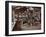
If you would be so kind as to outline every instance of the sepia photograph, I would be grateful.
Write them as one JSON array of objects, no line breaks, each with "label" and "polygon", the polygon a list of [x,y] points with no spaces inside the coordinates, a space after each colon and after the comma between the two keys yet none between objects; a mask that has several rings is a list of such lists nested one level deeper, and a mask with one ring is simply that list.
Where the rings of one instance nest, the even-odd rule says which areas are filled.
[{"label": "sepia photograph", "polygon": [[13,26],[12,31],[16,31],[29,30],[40,30],[41,28],[41,7],[37,7],[25,6],[12,6],[12,28]]},{"label": "sepia photograph", "polygon": [[[17,35],[26,34],[24,35],[29,34],[40,34],[45,32],[44,29],[45,25],[44,24],[44,17],[45,19],[44,15],[45,17],[44,6],[45,4],[44,3],[40,3],[28,2],[23,2],[11,1],[13,2],[10,1],[6,2],[6,13],[7,11],[6,16],[8,16],[6,19],[8,20],[5,22],[8,22],[6,26],[6,34],[8,35]],[[9,34],[7,34],[7,33],[8,33]]]}]

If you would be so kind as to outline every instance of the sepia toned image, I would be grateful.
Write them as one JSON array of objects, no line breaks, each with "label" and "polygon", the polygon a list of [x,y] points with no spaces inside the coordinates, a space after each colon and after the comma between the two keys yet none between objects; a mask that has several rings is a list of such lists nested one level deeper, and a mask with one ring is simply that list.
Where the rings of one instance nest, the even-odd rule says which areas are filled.
[{"label": "sepia toned image", "polygon": [[41,7],[28,6],[12,6],[12,23],[11,28],[12,26],[12,31],[17,31],[30,30],[40,30],[41,28]]}]

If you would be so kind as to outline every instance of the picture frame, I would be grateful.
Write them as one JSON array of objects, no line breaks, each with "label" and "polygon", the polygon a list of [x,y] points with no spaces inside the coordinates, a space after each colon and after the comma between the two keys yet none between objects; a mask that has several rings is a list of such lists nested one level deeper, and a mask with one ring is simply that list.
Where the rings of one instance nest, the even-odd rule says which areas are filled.
[{"label": "picture frame", "polygon": [[[45,34],[45,3],[37,3],[37,2],[22,2],[22,1],[5,1],[5,34],[6,36],[18,36],[18,35],[34,35],[34,34]],[[14,21],[14,18],[16,20],[16,14],[18,15],[17,18],[20,18],[20,16],[21,14],[25,14],[25,16],[26,16],[25,12],[29,12],[30,10],[31,12],[29,13],[30,14],[30,20],[32,20],[32,21],[30,21],[30,25],[28,23],[29,20],[28,21],[26,20],[26,27],[25,24],[22,24],[22,25],[24,25],[24,27],[22,26],[22,27],[19,25],[20,22],[19,23],[17,22],[18,25],[19,25],[19,26],[16,27],[16,28],[14,27],[16,24],[13,23],[17,21]],[[37,23],[38,24],[38,26],[35,24],[35,22],[38,22],[36,21],[33,23],[33,20],[35,16],[35,14],[38,14],[38,15],[36,15],[39,19],[38,20],[40,19],[40,22],[38,21],[39,23]],[[29,27],[27,28],[27,24],[32,28],[29,28]],[[34,10],[34,12],[32,13],[32,15],[30,14]],[[21,24],[23,21],[21,20]],[[22,16],[21,18],[23,19],[22,17],[23,17],[23,15]],[[21,14],[19,12],[21,12]],[[19,16],[18,14],[20,14]],[[18,30],[17,27],[18,27]],[[39,14],[38,13],[39,12]],[[28,13],[27,14],[28,15]],[[39,16],[39,15],[41,15]],[[29,17],[28,18],[29,19]],[[32,11],[31,10],[32,10]],[[15,12],[14,12],[15,11]],[[17,13],[18,12],[18,13]],[[32,18],[33,17],[33,18]],[[32,19],[31,18],[32,18]],[[20,20],[20,19],[19,19]],[[25,20],[24,20],[25,21]],[[20,26],[20,27],[19,26]],[[32,27],[31,26],[32,26]],[[20,27],[21,27],[21,28]],[[20,29],[19,28],[20,28]]]}]

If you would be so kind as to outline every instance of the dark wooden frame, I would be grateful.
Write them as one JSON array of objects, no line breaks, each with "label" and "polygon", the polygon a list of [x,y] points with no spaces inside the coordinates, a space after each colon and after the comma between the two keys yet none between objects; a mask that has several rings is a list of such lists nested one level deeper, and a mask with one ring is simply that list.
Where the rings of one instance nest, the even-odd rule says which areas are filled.
[{"label": "dark wooden frame", "polygon": [[[29,35],[40,34],[45,34],[45,3],[41,3],[33,2],[25,2],[19,1],[21,2],[17,1],[5,1],[5,36],[13,36],[24,35]],[[9,15],[9,9],[8,11],[9,7],[9,3],[22,3],[33,4],[38,4],[42,5],[40,4],[44,5],[44,32],[42,33],[33,33],[21,34],[15,34],[9,35],[9,19],[8,21],[9,17],[8,19]]]}]

